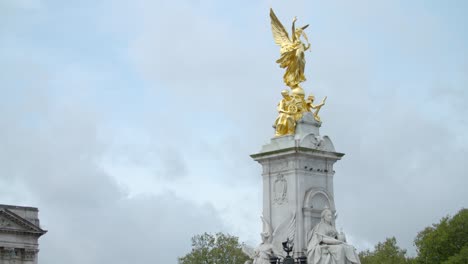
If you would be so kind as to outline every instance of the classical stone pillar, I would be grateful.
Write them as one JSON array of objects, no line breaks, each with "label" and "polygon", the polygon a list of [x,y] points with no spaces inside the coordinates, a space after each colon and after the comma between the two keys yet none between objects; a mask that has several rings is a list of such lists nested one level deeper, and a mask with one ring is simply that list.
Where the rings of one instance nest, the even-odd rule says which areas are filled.
[{"label": "classical stone pillar", "polygon": [[37,258],[37,254],[39,250],[35,249],[24,249],[24,251],[22,259],[24,264],[37,264],[38,262]]},{"label": "classical stone pillar", "polygon": [[15,248],[12,248],[6,247],[2,249],[1,254],[2,264],[17,264],[15,263],[17,260],[17,250],[15,250]]},{"label": "classical stone pillar", "polygon": [[29,248],[23,249],[25,248],[4,248],[0,250],[0,264],[37,264],[37,254],[38,250],[37,249]]},{"label": "classical stone pillar", "polygon": [[320,136],[319,131],[320,123],[315,120],[312,113],[305,113],[302,119],[298,122],[295,134],[271,138],[270,143],[264,145],[259,153],[251,155],[253,159],[261,164],[263,169],[262,175],[263,179],[263,216],[271,225],[273,229],[280,228],[288,228],[292,223],[294,240],[294,255],[297,257],[305,255],[307,245],[308,233],[320,220],[320,214],[324,208],[329,208],[335,213],[335,208],[333,188],[333,178],[335,173],[333,167],[334,163],[345,154],[336,152],[330,139],[326,136]]}]

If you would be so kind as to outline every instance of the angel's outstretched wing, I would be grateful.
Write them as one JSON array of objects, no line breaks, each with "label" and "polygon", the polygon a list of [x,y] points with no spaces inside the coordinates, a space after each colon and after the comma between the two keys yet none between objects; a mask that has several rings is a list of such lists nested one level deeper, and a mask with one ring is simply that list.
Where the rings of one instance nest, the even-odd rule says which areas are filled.
[{"label": "angel's outstretched wing", "polygon": [[287,219],[283,222],[274,230],[272,242],[275,255],[280,256],[284,256],[284,250],[283,252],[282,242],[285,242],[288,238],[290,241],[294,241],[296,224],[296,215],[294,212],[289,219]]},{"label": "angel's outstretched wing", "polygon": [[273,231],[271,224],[269,223],[267,219],[265,219],[262,215],[261,217],[263,224],[263,232],[266,236],[268,239],[268,243],[271,243],[272,239]]},{"label": "angel's outstretched wing", "polygon": [[292,41],[291,41],[287,32],[284,27],[276,16],[273,10],[270,7],[270,14],[272,31],[274,39],[276,44],[281,46],[282,48],[283,46],[292,44]]},{"label": "angel's outstretched wing", "polygon": [[255,252],[254,248],[249,246],[245,244],[242,244],[241,246],[242,252],[248,256],[250,257],[248,258],[254,259],[255,257]]}]

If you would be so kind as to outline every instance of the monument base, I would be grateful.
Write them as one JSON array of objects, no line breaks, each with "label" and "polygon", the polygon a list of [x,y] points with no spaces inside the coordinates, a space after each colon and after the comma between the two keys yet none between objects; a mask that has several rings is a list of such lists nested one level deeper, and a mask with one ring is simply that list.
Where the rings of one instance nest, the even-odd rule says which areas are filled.
[{"label": "monument base", "polygon": [[320,136],[319,130],[321,123],[316,121],[312,113],[306,112],[297,124],[295,134],[271,138],[270,143],[264,145],[259,153],[251,155],[253,159],[261,164],[263,169],[262,175],[263,179],[263,217],[271,226],[272,230],[275,230],[277,238],[273,237],[275,251],[282,252],[280,243],[288,238],[294,242],[294,257],[304,256],[307,249],[307,233],[321,220],[320,215],[325,207],[335,212],[335,207],[333,189],[334,163],[345,154],[336,152],[332,143],[328,136]]}]

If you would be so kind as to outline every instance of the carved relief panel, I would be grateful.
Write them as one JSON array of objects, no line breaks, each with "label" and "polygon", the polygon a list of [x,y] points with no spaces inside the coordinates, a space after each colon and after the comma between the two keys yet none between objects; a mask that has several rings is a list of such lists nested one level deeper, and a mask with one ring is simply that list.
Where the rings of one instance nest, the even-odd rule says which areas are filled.
[{"label": "carved relief panel", "polygon": [[287,195],[288,187],[287,182],[283,175],[279,174],[273,183],[273,191],[274,203],[279,204],[287,203]]}]

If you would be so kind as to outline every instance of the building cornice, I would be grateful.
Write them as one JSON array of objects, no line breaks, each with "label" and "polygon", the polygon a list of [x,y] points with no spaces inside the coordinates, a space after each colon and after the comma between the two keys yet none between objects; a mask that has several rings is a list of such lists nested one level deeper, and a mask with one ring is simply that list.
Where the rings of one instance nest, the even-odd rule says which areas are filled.
[{"label": "building cornice", "polygon": [[15,229],[0,227],[0,233],[12,233],[17,234],[34,235],[38,237],[39,237],[46,233],[47,231],[34,224],[18,215],[11,211],[5,208],[1,209],[0,210],[0,215],[1,215],[22,227],[23,229]]}]

